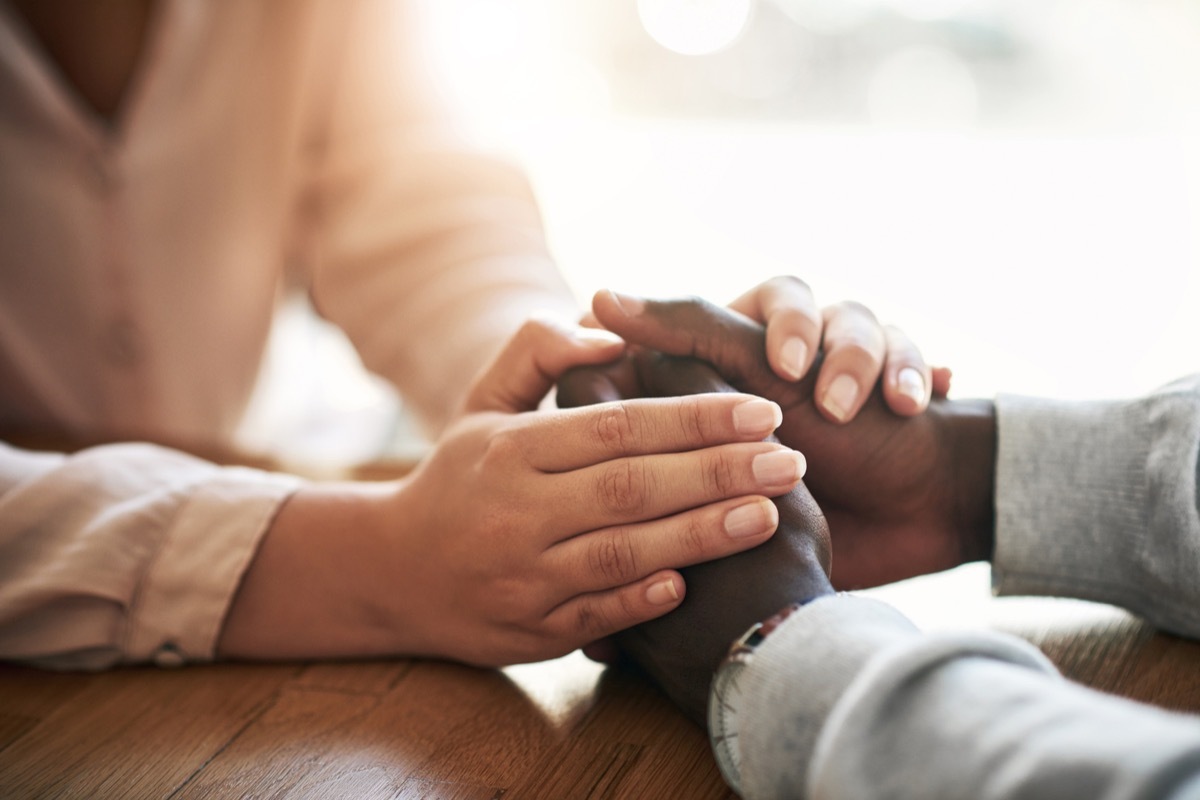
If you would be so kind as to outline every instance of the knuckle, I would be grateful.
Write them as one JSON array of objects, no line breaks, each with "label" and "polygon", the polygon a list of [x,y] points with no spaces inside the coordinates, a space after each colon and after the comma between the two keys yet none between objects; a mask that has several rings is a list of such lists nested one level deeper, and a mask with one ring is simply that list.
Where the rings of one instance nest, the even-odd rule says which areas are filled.
[{"label": "knuckle", "polygon": [[623,585],[636,577],[638,572],[637,556],[628,532],[624,530],[615,530],[608,535],[597,537],[588,552],[588,565],[592,574],[610,586]]},{"label": "knuckle", "polygon": [[540,594],[528,581],[514,576],[507,579],[497,580],[492,594],[492,612],[500,622],[512,625],[521,624],[535,616],[539,609],[538,601]]},{"label": "knuckle", "polygon": [[721,318],[724,312],[719,310],[710,300],[698,295],[689,295],[672,302],[679,310],[681,318],[692,323],[703,322]]},{"label": "knuckle", "polygon": [[502,428],[493,431],[488,434],[484,443],[484,449],[482,460],[484,467],[499,468],[511,470],[516,463],[523,462],[525,458],[519,435],[512,428]]},{"label": "knuckle", "polygon": [[836,358],[846,364],[849,368],[859,370],[867,370],[872,368],[880,362],[881,356],[877,348],[870,343],[856,339],[839,341],[836,351]]},{"label": "knuckle", "polygon": [[524,321],[518,331],[518,336],[527,341],[541,341],[547,337],[553,335],[556,331],[556,327],[549,319],[544,317],[535,316],[529,318]]},{"label": "knuckle", "polygon": [[683,526],[679,534],[679,542],[689,560],[704,560],[709,550],[708,544],[710,540],[708,526],[699,514],[689,514],[685,519]]},{"label": "knuckle", "polygon": [[718,450],[709,455],[704,466],[706,484],[712,497],[725,497],[730,496],[737,486],[736,468],[730,455],[722,450]]},{"label": "knuckle", "polygon": [[639,621],[642,617],[631,593],[623,591],[611,594],[604,598],[581,603],[575,611],[576,632],[584,632],[587,639],[593,640],[627,627]]},{"label": "knuckle", "polygon": [[844,313],[862,317],[873,322],[877,322],[874,312],[868,307],[860,302],[852,300],[845,300],[835,307]]},{"label": "knuckle", "polygon": [[806,292],[811,292],[809,284],[794,274],[786,273],[771,277],[764,285],[770,286],[774,288],[800,290]]},{"label": "knuckle", "polygon": [[705,405],[699,398],[693,396],[678,399],[677,406],[679,428],[686,442],[699,443],[709,441],[713,433],[713,425]]},{"label": "knuckle", "polygon": [[809,345],[815,347],[819,346],[822,334],[823,324],[818,313],[812,310],[792,307],[779,311],[769,323],[785,331],[793,332],[807,341]]},{"label": "knuckle", "polygon": [[885,336],[888,349],[892,354],[912,360],[923,361],[920,351],[912,341],[901,329],[890,325],[885,328]]},{"label": "knuckle", "polygon": [[648,498],[647,475],[645,469],[638,460],[623,460],[611,464],[606,467],[599,485],[599,500],[609,512],[624,515],[637,515],[644,509]]},{"label": "knuckle", "polygon": [[575,612],[575,630],[580,631],[586,631],[592,634],[603,633],[613,629],[610,617],[606,609],[596,602],[584,602],[579,604]]},{"label": "knuckle", "polygon": [[632,413],[627,402],[619,401],[610,404],[601,409],[596,419],[596,436],[599,442],[612,452],[625,452],[630,445],[636,440],[635,426]]}]

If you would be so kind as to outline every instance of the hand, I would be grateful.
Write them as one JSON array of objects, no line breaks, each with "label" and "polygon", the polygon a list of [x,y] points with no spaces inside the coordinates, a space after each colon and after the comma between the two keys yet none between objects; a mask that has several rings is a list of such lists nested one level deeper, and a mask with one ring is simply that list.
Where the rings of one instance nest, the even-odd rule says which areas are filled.
[{"label": "hand", "polygon": [[772,536],[777,520],[767,497],[787,493],[799,483],[804,464],[800,455],[764,439],[779,421],[779,407],[762,399],[734,394],[636,400],[567,411],[533,411],[559,375],[570,367],[613,360],[625,347],[612,333],[527,323],[475,384],[459,417],[412,476],[394,484],[307,484],[278,511],[245,575],[228,613],[217,648],[223,658],[306,658],[399,654],[437,656],[488,666],[549,658],[676,608],[686,591],[676,568],[753,547]]},{"label": "hand", "polygon": [[[828,578],[830,563],[829,531],[819,509],[802,484],[773,501],[778,510],[779,527],[773,538],[750,550],[683,569],[689,588],[688,596],[677,610],[616,635],[616,646],[642,668],[692,720],[703,726],[711,676],[731,643],[753,623],[766,618],[792,602],[811,599],[832,591]],[[644,351],[634,357],[642,391],[653,397],[733,390],[707,364],[693,359],[671,358]],[[559,404],[578,405],[611,395],[612,385],[605,378],[604,368],[577,368],[565,374],[559,384]]]},{"label": "hand", "polygon": [[[802,379],[815,364],[820,370],[812,392],[818,401],[816,406],[828,420],[843,423],[853,419],[877,384],[881,383],[887,406],[895,413],[908,417],[923,412],[932,397],[944,397],[949,390],[950,370],[929,368],[918,350],[898,328],[881,326],[871,311],[860,304],[846,301],[820,310],[809,286],[797,277],[786,275],[766,280],[729,304],[729,309],[765,326],[765,361],[778,378],[792,383]],[[608,293],[616,303],[629,302],[631,311],[643,301]],[[591,313],[585,324],[599,324]]]},{"label": "hand", "polygon": [[[841,589],[871,586],[945,569],[970,561],[990,558],[994,523],[993,484],[995,457],[995,419],[991,402],[933,402],[926,413],[906,418],[894,415],[884,402],[884,392],[876,387],[853,424],[832,425],[816,405],[812,375],[797,384],[779,379],[764,354],[764,329],[745,317],[699,300],[643,301],[600,293],[594,299],[593,312],[600,323],[633,344],[677,355],[691,355],[709,362],[737,389],[774,400],[783,408],[784,420],[776,434],[781,442],[804,452],[813,466],[804,481],[824,512],[831,529],[835,562],[834,585]],[[630,380],[629,374],[604,377],[616,385]],[[637,391],[637,387],[624,386],[621,391]]]},{"label": "hand", "polygon": [[564,654],[590,641],[667,612],[678,605],[684,594],[684,581],[674,568],[723,556],[761,543],[772,535],[777,521],[767,498],[792,491],[802,477],[803,458],[780,445],[762,441],[778,422],[778,408],[760,399],[734,394],[627,400],[577,410],[532,411],[567,367],[615,357],[622,346],[612,335],[598,348],[582,348],[576,334],[545,325],[530,325],[486,372],[469,396],[463,413],[400,491],[394,513],[408,531],[401,545],[404,591],[428,616],[417,651],[487,665],[543,659]]}]

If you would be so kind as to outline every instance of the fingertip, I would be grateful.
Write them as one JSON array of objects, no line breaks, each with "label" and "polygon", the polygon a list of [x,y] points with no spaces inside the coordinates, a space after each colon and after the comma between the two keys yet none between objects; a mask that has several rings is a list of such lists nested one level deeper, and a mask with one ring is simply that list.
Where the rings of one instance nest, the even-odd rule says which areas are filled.
[{"label": "fingertip", "polygon": [[889,408],[899,416],[912,416],[922,413],[928,406],[930,398],[929,384],[921,371],[912,366],[904,366],[895,373],[891,383],[891,391],[885,393]]},{"label": "fingertip", "polygon": [[593,296],[593,311],[599,319],[604,319],[602,309],[609,312],[614,312],[620,316],[626,318],[635,316],[643,311],[645,307],[645,301],[633,296],[616,292],[610,289],[602,289]]},{"label": "fingertip", "polygon": [[648,604],[663,613],[671,608],[679,605],[683,600],[685,589],[683,578],[678,572],[666,571],[653,576],[647,580],[647,585],[645,591],[645,597]]},{"label": "fingertip", "polygon": [[772,360],[772,365],[778,375],[786,380],[797,381],[802,378],[808,366],[809,356],[811,351],[807,342],[801,336],[790,336],[785,339]]},{"label": "fingertip", "polygon": [[805,457],[801,452],[783,446],[779,446],[774,449],[764,451],[753,457],[751,464],[752,473],[760,488],[766,490],[782,490],[780,494],[790,491],[801,482],[806,472],[807,464]]},{"label": "fingertip", "polygon": [[732,410],[732,417],[735,431],[739,434],[745,436],[764,437],[772,433],[782,424],[783,418],[782,410],[778,404],[772,401],[761,398],[752,396],[737,403]]},{"label": "fingertip", "polygon": [[778,527],[779,519],[778,510],[772,502],[765,497],[758,497],[748,502],[734,507],[725,514],[723,524],[726,534],[743,548],[755,546],[770,537]]},{"label": "fingertip", "polygon": [[864,394],[858,380],[848,373],[841,373],[831,380],[825,389],[820,399],[819,405],[825,416],[836,423],[843,424],[853,419],[859,409],[860,401]]},{"label": "fingertip", "polygon": [[[773,502],[764,499],[766,504],[769,508],[765,509],[769,520],[769,530],[766,538],[772,537],[778,530],[780,520],[778,508]],[[804,469],[806,470],[806,460]]]}]

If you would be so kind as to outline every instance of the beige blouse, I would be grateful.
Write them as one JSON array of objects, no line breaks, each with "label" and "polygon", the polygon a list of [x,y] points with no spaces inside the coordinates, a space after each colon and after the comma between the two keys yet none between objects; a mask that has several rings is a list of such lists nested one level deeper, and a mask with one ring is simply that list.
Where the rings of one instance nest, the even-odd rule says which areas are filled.
[{"label": "beige blouse", "polygon": [[[465,146],[436,106],[414,33],[414,13],[401,0],[258,0],[254,2],[162,1],[126,102],[111,126],[92,113],[61,78],[13,10],[0,0],[0,429],[43,429],[134,440],[229,441],[254,385],[277,298],[286,281],[304,281],[319,312],[346,331],[369,368],[392,381],[435,432],[452,412],[470,377],[532,310],[576,313],[573,300],[547,254],[536,205],[520,171]],[[87,668],[152,658],[164,663],[211,658],[223,615],[256,544],[296,480],[249,470],[219,468],[163,448],[130,444],[95,449],[73,456],[34,454],[0,445],[0,657]]]}]

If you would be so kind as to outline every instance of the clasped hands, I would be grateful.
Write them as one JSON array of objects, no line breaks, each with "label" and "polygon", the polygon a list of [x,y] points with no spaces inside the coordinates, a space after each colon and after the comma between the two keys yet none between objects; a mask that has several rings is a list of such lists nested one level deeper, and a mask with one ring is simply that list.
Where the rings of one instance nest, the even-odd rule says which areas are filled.
[{"label": "clasped hands", "polygon": [[[854,303],[819,310],[803,282],[786,278],[765,282],[725,310],[700,301],[648,302],[601,292],[592,305],[600,330],[545,320],[528,321],[472,383],[458,413],[417,469],[397,482],[305,483],[276,511],[229,608],[216,649],[223,658],[315,658],[395,654],[441,657],[488,667],[556,657],[631,629],[621,640],[694,717],[712,668],[728,643],[750,624],[790,602],[830,591],[830,551],[836,588],[870,585],[951,566],[990,553],[994,421],[990,406],[927,400],[943,391],[947,375],[930,370],[906,338]],[[558,399],[574,408],[550,408],[545,399],[567,372]]]},{"label": "clasped hands", "polygon": [[[655,302],[601,293],[594,299],[594,318],[632,344],[622,361],[568,371],[558,385],[559,405],[574,406],[620,397],[685,395],[742,390],[779,402],[783,415],[776,439],[805,453],[813,465],[805,481],[776,499],[779,529],[769,541],[737,554],[682,569],[689,595],[677,610],[623,632],[590,652],[611,658],[611,643],[648,673],[689,716],[702,725],[711,675],[731,642],[749,626],[793,602],[804,602],[832,592],[831,551],[837,552],[837,588],[869,586],[942,569],[990,555],[994,418],[990,403],[951,403],[937,398],[926,413],[889,392],[888,372],[923,368],[919,354],[895,331],[882,363],[884,378],[864,399],[851,424],[820,406],[822,379],[853,357],[878,365],[879,358],[860,352],[861,338],[849,344],[826,335],[812,371],[800,382],[781,375],[771,358],[773,331],[750,318],[698,300]],[[924,372],[936,395],[944,396],[949,374]]]},{"label": "clasped hands", "polygon": [[[955,531],[990,512],[990,475],[972,485],[954,468],[962,415],[927,399],[948,376],[929,369],[902,333],[882,327],[863,307],[847,303],[819,312],[805,284],[780,278],[757,287],[726,310],[699,301],[645,302],[601,292],[592,309],[603,331],[545,321],[529,321],[476,380],[457,417],[416,470],[397,484],[345,493],[358,532],[323,591],[344,594],[327,629],[365,631],[352,642],[332,641],[304,652],[403,652],[491,666],[556,657],[633,627],[621,644],[661,658],[660,680],[682,676],[674,696],[691,714],[720,653],[748,624],[789,602],[829,590],[830,551],[838,565],[833,587],[868,585],[959,564],[968,553]],[[988,408],[966,429],[983,442],[991,437]],[[563,409],[544,408],[547,393],[574,368],[559,388]],[[293,517],[304,512],[303,495],[285,508]]]}]

